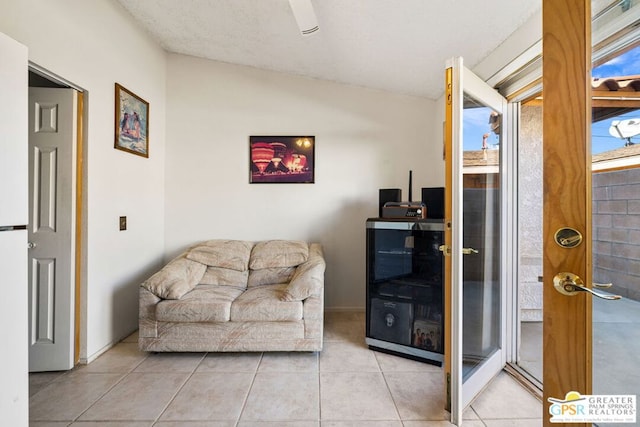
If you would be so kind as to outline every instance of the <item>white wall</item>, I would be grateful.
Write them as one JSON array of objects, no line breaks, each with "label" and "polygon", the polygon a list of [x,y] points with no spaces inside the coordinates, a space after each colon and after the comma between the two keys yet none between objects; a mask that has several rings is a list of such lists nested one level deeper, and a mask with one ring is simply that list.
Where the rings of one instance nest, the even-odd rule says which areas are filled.
[{"label": "white wall", "polygon": [[[107,0],[23,0],[17,1],[1,0],[0,31],[28,46],[30,61],[87,90],[88,114],[86,156],[86,203],[88,228],[85,235],[85,246],[87,259],[83,292],[83,347],[80,357],[91,359],[103,349],[137,328],[137,297],[139,282],[161,264],[164,250],[164,218],[165,84],[166,54],[153,41],[134,25],[131,18],[116,2]],[[150,102],[150,158],[146,159],[113,149],[114,127],[114,85],[116,81]],[[129,230],[118,232],[118,218],[127,215]]]},{"label": "white wall", "polygon": [[[442,126],[434,121],[435,101],[398,95],[216,62],[180,55],[169,55],[167,77],[166,228],[167,257],[171,257],[191,242],[215,238],[227,238],[256,240],[278,238],[317,241],[323,244],[327,261],[326,284],[326,304],[328,308],[363,308],[365,303],[365,219],[378,213],[378,188],[401,188],[407,197],[408,171],[413,169],[414,199],[420,199],[420,187],[443,185],[442,139],[434,139],[435,129]],[[249,184],[249,135],[300,135],[316,135],[316,184]]]},{"label": "white wall", "polygon": [[[442,139],[442,97],[437,102],[222,64],[172,54],[166,70],[166,54],[134,24],[126,12],[115,2],[107,0],[1,0],[0,31],[28,46],[31,61],[87,90],[87,97],[86,196],[88,228],[85,233],[86,267],[83,284],[83,348],[80,356],[90,358],[137,327],[137,284],[166,260],[191,241],[217,237],[257,239],[270,238],[296,238],[322,241],[327,255],[327,306],[337,308],[364,306],[364,219],[377,213],[378,188],[401,187],[406,192],[408,169],[414,170],[414,198],[418,199],[421,186],[443,186]],[[317,140],[316,185],[248,185],[248,136],[258,134],[292,134],[315,133]],[[118,82],[150,102],[150,159],[146,159],[113,149],[114,82]],[[483,76],[504,65],[504,54],[481,63]],[[168,159],[165,173],[165,95],[168,99]],[[525,49],[528,42],[521,38],[508,45],[510,53]],[[129,231],[118,232],[118,216],[128,216]]]}]

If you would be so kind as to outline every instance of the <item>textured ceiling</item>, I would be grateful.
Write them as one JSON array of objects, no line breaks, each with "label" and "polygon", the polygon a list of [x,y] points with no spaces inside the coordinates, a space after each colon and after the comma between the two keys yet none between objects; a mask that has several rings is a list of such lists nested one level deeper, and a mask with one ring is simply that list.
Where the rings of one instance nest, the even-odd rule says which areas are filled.
[{"label": "textured ceiling", "polygon": [[540,8],[541,0],[312,0],[321,30],[306,38],[300,34],[287,0],[117,0],[167,51],[348,84],[435,99],[443,93],[443,71],[446,59],[455,56],[464,56],[466,66],[472,67],[483,59]]}]

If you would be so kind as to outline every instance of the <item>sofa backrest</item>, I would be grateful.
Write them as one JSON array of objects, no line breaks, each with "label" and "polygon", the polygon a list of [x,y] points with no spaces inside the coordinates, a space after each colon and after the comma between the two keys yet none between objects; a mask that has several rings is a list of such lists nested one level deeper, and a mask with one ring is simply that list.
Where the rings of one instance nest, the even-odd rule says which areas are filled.
[{"label": "sofa backrest", "polygon": [[141,285],[162,299],[179,299],[198,284],[231,286],[241,288],[273,284],[289,283],[294,277],[298,266],[319,256],[323,257],[320,244],[309,244],[301,241],[283,240],[272,240],[257,242],[219,239],[204,241],[192,246],[165,266]]},{"label": "sofa backrest", "polygon": [[249,241],[227,240],[216,239],[202,242],[191,247],[186,254],[186,258],[205,264],[207,268],[200,282],[202,284],[219,285],[246,288],[249,274],[249,262],[254,243]]},{"label": "sofa backrest", "polygon": [[309,256],[309,246],[306,242],[285,240],[270,240],[256,243],[252,251],[249,266],[248,288],[250,287],[273,284],[289,283],[295,271],[297,266],[305,262]]},{"label": "sofa backrest", "polygon": [[232,240],[218,240],[206,241],[198,244],[189,249],[186,254],[187,258],[204,264],[208,267],[200,283],[205,284],[225,285],[239,287],[251,287],[271,284],[288,283],[295,272],[297,266],[307,261],[309,257],[309,244],[303,241],[283,240],[271,240],[255,242]]}]

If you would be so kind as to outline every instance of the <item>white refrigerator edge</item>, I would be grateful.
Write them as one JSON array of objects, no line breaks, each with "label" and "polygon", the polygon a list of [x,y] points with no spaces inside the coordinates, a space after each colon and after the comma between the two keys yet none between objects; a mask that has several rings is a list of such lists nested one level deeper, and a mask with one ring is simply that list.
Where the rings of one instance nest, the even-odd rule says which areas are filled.
[{"label": "white refrigerator edge", "polygon": [[27,143],[28,119],[28,48],[0,32],[0,128],[0,293],[0,342],[2,346],[0,353],[0,365],[3,369],[3,379],[0,383],[0,417],[2,424],[20,427],[28,425],[28,267],[27,255],[28,193],[28,147]]}]

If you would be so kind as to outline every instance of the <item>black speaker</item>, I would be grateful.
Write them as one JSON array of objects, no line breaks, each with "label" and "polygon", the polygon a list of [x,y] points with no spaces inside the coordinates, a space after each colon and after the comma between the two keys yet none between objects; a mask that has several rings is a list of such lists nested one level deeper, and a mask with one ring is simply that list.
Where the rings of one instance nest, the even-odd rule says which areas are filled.
[{"label": "black speaker", "polygon": [[422,188],[422,201],[426,206],[426,212],[427,218],[440,219],[444,219],[444,187],[433,187],[431,188]]},{"label": "black speaker", "polygon": [[400,202],[402,195],[402,189],[379,189],[379,213],[378,217],[381,218],[382,216],[383,207],[386,202]]}]

